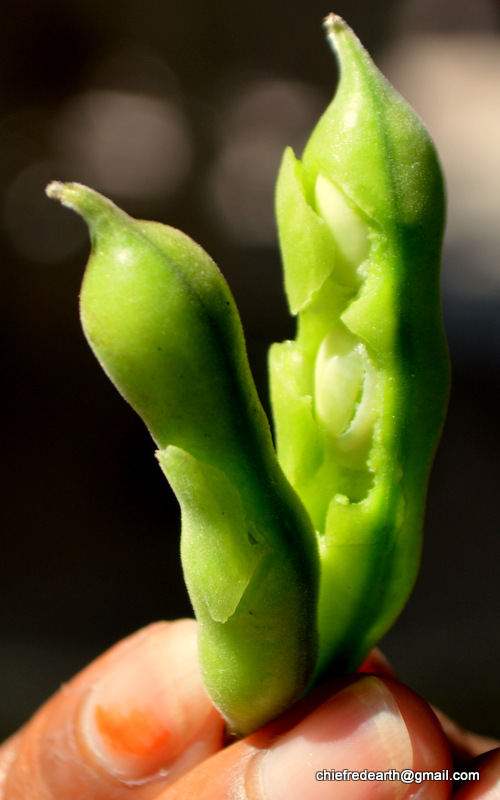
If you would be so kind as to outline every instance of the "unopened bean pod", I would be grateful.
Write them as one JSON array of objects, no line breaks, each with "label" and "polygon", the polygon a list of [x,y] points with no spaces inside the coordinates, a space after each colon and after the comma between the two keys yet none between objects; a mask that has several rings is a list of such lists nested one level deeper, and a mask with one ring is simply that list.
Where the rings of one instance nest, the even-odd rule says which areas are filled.
[{"label": "unopened bean pod", "polygon": [[182,512],[181,552],[184,575],[198,622],[200,660],[206,688],[234,731],[246,735],[287,708],[303,691],[313,671],[317,652],[316,611],[318,588],[318,552],[310,520],[276,461],[268,424],[250,374],[239,316],[226,282],[210,257],[187,236],[169,226],[132,219],[103,196],[77,183],[49,185],[47,193],[83,216],[90,229],[92,248],[81,291],[81,315],[84,332],[105,372],[146,423],[158,447],[158,459],[179,500]]}]

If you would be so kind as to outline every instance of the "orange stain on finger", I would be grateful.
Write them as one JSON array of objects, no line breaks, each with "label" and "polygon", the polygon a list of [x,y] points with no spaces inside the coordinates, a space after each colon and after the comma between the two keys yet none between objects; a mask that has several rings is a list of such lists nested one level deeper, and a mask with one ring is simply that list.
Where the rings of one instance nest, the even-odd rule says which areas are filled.
[{"label": "orange stain on finger", "polygon": [[171,738],[171,732],[161,724],[152,709],[145,711],[136,707],[126,711],[116,707],[105,708],[99,705],[95,709],[95,722],[97,729],[106,745],[117,753],[140,756],[146,756],[165,748]]}]

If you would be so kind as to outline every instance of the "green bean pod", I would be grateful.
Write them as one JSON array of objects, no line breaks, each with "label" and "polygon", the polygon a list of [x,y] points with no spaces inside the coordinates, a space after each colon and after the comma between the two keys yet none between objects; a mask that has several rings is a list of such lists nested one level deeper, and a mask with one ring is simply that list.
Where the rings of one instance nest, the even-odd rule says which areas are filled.
[{"label": "green bean pod", "polygon": [[321,566],[318,620],[320,650],[316,674],[354,670],[394,621],[404,605],[417,575],[428,476],[445,415],[449,382],[448,358],[440,311],[439,272],[445,209],[443,181],[434,146],[422,122],[379,72],[355,35],[342,19],[332,14],[325,23],[341,69],[336,95],[314,131],[299,162],[290,149],[285,152],[277,184],[277,216],[289,306],[298,319],[297,340],[273,346],[270,356],[272,406],[276,425],[278,457],[292,485],[305,504],[317,533]]},{"label": "green bean pod", "polygon": [[285,710],[303,691],[313,671],[317,652],[316,612],[318,589],[318,557],[314,532],[305,510],[277,463],[268,424],[250,373],[240,320],[231,294],[217,266],[201,248],[181,232],[158,223],[134,220],[98,193],[78,184],[51,183],[46,192],[81,215],[89,225],[92,246],[81,292],[81,316],[84,332],[100,364],[124,397],[142,417],[158,447],[158,459],[180,502],[182,514],[181,553],[185,579],[198,622],[200,662],[207,690],[235,732],[246,735]]}]

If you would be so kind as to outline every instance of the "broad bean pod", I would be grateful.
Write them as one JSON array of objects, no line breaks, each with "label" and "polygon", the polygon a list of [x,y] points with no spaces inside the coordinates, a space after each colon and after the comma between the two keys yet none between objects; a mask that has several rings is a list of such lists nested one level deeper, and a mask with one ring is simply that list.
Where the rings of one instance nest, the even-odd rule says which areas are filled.
[{"label": "broad bean pod", "polygon": [[290,149],[285,152],[277,184],[277,217],[289,306],[298,319],[297,340],[273,346],[270,356],[271,391],[280,463],[307,508],[317,533],[321,565],[318,619],[320,650],[316,672],[354,670],[395,620],[409,596],[418,569],[428,476],[444,418],[449,384],[448,356],[441,318],[439,278],[445,207],[443,180],[435,148],[422,122],[378,70],[350,28],[335,14],[324,21],[339,63],[340,79],[333,101],[319,121],[299,162]]},{"label": "broad bean pod", "polygon": [[182,514],[181,556],[185,579],[198,622],[199,652],[204,680],[209,693],[236,733],[247,734],[285,710],[303,691],[313,671],[317,652],[316,613],[318,589],[318,562],[316,542],[310,520],[276,460],[268,424],[251,377],[239,315],[226,282],[210,257],[184,233],[159,223],[134,220],[101,195],[79,184],[54,182],[46,192],[80,214],[89,225],[92,247],[81,290],[80,307],[83,330],[100,364],[123,396],[142,417],[158,447],[158,460],[180,502]]},{"label": "broad bean pod", "polygon": [[47,193],[82,215],[90,227],[92,247],[80,296],[84,332],[104,370],[146,423],[158,447],[158,459],[179,500],[182,514],[181,554],[186,581],[199,626],[200,661],[207,689],[235,732],[245,735],[273,718],[322,677],[355,669],[396,618],[410,593],[418,568],[427,482],[446,407],[450,371],[440,312],[439,270],[445,208],[443,183],[436,151],[422,123],[379,72],[349,27],[334,14],[325,22],[341,68],[336,96],[316,127],[300,161],[287,149],[278,176],[276,206],[289,306],[298,319],[297,340],[274,345],[270,354],[271,396],[277,436],[278,465],[266,419],[250,374],[239,317],[228,287],[210,257],[184,234],[158,223],[133,220],[104,197],[78,184],[50,184]]}]

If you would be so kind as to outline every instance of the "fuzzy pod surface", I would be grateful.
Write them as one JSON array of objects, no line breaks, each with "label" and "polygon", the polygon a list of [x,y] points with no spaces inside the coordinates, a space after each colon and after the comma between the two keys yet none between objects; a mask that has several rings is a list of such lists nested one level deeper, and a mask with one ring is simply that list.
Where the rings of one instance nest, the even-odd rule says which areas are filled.
[{"label": "fuzzy pod surface", "polygon": [[97,192],[76,183],[49,185],[47,193],[81,215],[90,227],[91,249],[80,296],[81,321],[86,337],[104,371],[145,422],[158,448],[157,457],[180,503],[182,519],[181,552],[184,575],[198,623],[200,664],[207,690],[235,733],[247,734],[277,716],[301,695],[313,671],[317,652],[316,612],[318,589],[318,555],[310,519],[277,462],[268,424],[251,376],[240,319],[227,284],[209,256],[184,233],[159,223],[134,220]]}]

